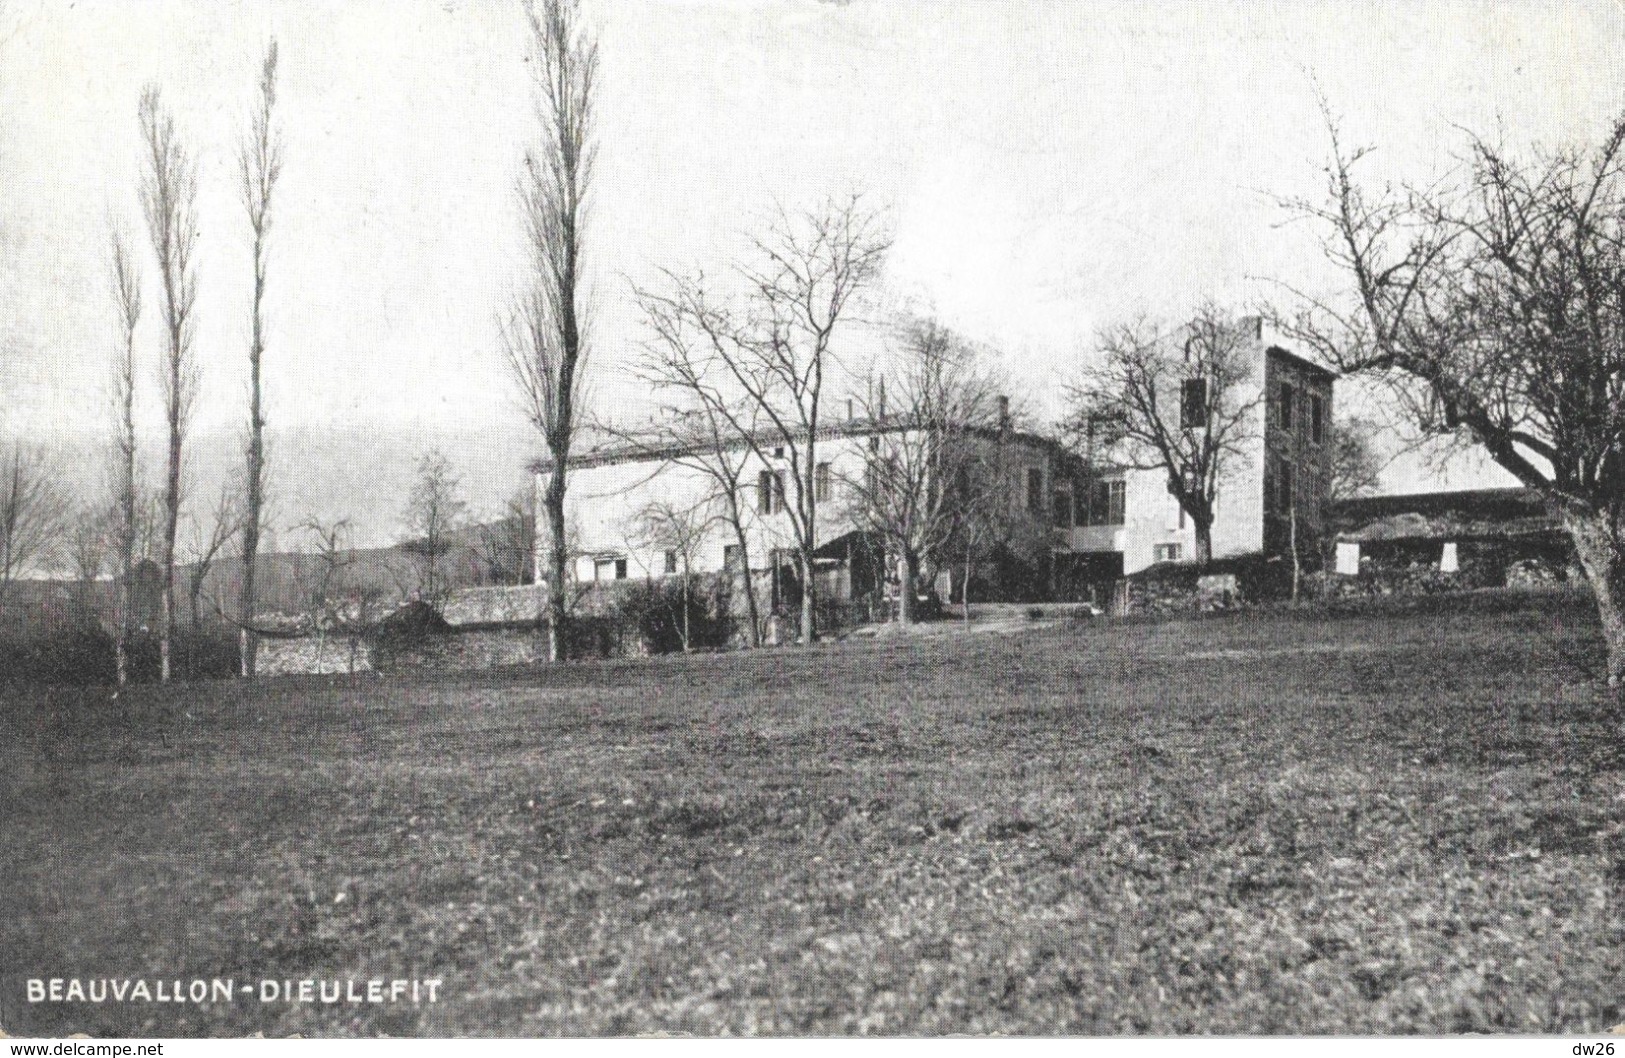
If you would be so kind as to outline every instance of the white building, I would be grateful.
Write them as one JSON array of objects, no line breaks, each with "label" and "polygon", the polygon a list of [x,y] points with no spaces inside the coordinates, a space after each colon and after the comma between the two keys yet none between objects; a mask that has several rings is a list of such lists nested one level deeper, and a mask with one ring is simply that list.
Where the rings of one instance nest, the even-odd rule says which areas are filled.
[{"label": "white building", "polygon": [[[1029,590],[1045,596],[1098,597],[1102,586],[1157,563],[1189,561],[1195,554],[1195,530],[1167,489],[1165,471],[1091,467],[1053,440],[1016,430],[988,430],[978,435],[1000,450],[1009,510],[1029,521],[1027,541],[1039,540],[1045,584]],[[690,464],[696,453],[619,443],[572,457],[566,500],[574,577],[581,584],[674,576],[688,563],[696,574],[739,568],[733,529],[719,522],[715,479]],[[1329,468],[1332,375],[1267,339],[1257,320],[1244,323],[1255,372],[1242,399],[1257,406],[1246,453],[1231,459],[1220,484],[1213,529],[1213,558],[1284,552],[1290,530],[1285,512],[1294,509],[1300,541],[1319,534]],[[861,479],[876,434],[904,427],[849,419],[822,430],[815,449],[820,589],[825,598],[849,598],[874,590],[881,575],[864,553],[844,483]],[[759,441],[760,457],[741,440],[737,457],[743,460],[741,499],[752,571],[793,573],[795,537],[783,504],[796,484],[783,450]],[[711,523],[686,550],[651,529],[646,513],[653,507],[696,512],[696,520]],[[533,463],[539,511],[552,466]],[[545,526],[537,533],[539,550],[549,545]],[[548,570],[546,557],[538,553],[538,570]]]}]

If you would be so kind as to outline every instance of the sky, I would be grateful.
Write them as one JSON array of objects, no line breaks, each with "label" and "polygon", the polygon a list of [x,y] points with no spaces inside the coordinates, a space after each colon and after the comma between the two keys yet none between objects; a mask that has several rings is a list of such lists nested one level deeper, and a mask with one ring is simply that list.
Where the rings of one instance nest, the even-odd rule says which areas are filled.
[{"label": "sky", "polygon": [[[631,290],[667,269],[725,271],[771,209],[859,191],[889,215],[894,241],[876,297],[929,312],[999,352],[1014,389],[1041,414],[1057,413],[1064,382],[1086,369],[1096,329],[1139,311],[1172,319],[1207,298],[1241,310],[1280,293],[1278,280],[1327,291],[1336,283],[1306,225],[1290,222],[1278,199],[1320,192],[1328,144],[1319,99],[1340,115],[1349,140],[1375,146],[1374,175],[1420,181],[1448,170],[1471,130],[1516,146],[1595,141],[1625,104],[1625,7],[1615,2],[1088,2],[1084,0],[584,0],[602,52],[598,167],[588,252],[594,305],[594,413],[632,423],[649,407],[626,369],[644,336]],[[300,547],[297,522],[350,517],[360,544],[395,539],[418,457],[438,448],[458,467],[474,514],[494,514],[519,487],[539,443],[518,409],[501,355],[497,324],[519,284],[515,177],[535,124],[523,16],[515,0],[0,0],[0,435],[45,439],[90,491],[110,427],[107,390],[117,340],[106,249],[115,226],[140,240],[138,103],[143,85],[157,84],[200,164],[198,354],[204,389],[190,444],[194,492],[205,501],[239,459],[246,398],[250,260],[248,228],[234,179],[264,45],[275,37],[282,61],[277,117],[286,151],[271,250],[266,388],[278,546]],[[1479,463],[1406,460],[1389,468],[1391,490],[1504,483]],[[157,467],[159,334],[150,311],[141,331],[143,429]],[[151,253],[145,259],[149,306],[157,301]],[[853,333],[854,358],[872,348]]]}]

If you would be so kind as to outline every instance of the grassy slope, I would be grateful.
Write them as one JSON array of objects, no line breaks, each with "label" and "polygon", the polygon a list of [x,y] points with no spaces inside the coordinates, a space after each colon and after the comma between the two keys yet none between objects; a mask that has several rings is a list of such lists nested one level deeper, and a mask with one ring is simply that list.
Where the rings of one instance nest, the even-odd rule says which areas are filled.
[{"label": "grassy slope", "polygon": [[[105,1033],[1150,1032],[1592,1031],[1622,1020],[1625,860],[1619,732],[1596,710],[1574,667],[1601,649],[1583,602],[1552,597],[1472,612],[1230,617],[1159,624],[1109,624],[647,662],[584,664],[537,675],[198,686],[129,702],[117,723],[105,701],[54,694],[9,702],[0,758],[0,1023],[8,1030]],[[23,976],[445,977],[446,1001],[432,1007],[25,1006]]]}]

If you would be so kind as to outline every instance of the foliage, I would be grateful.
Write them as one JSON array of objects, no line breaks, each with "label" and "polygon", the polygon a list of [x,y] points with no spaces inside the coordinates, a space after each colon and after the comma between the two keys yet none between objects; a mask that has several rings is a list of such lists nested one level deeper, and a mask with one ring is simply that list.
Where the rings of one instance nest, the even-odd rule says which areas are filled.
[{"label": "foliage", "polygon": [[732,635],[734,623],[729,614],[727,597],[720,578],[705,578],[685,588],[679,577],[640,581],[630,581],[617,585],[614,614],[622,636],[632,638],[641,652],[663,654],[699,648],[714,648],[726,645]]}]

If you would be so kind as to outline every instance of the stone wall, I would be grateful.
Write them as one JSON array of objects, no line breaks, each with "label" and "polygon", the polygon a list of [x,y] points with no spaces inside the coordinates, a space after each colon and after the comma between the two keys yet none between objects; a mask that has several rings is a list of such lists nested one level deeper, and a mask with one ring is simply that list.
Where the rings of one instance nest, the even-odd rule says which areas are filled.
[{"label": "stone wall", "polygon": [[546,637],[533,626],[519,628],[485,629],[427,636],[409,643],[381,644],[375,648],[375,664],[380,672],[420,669],[455,671],[473,671],[538,663],[546,658]]},{"label": "stone wall", "polygon": [[459,589],[451,591],[440,613],[446,622],[454,627],[488,625],[515,625],[539,620],[545,608],[546,588],[532,585]]},{"label": "stone wall", "polygon": [[328,637],[301,636],[293,638],[261,638],[256,661],[256,671],[263,676],[302,674],[343,674],[374,671],[373,648],[361,637],[348,636]]}]

